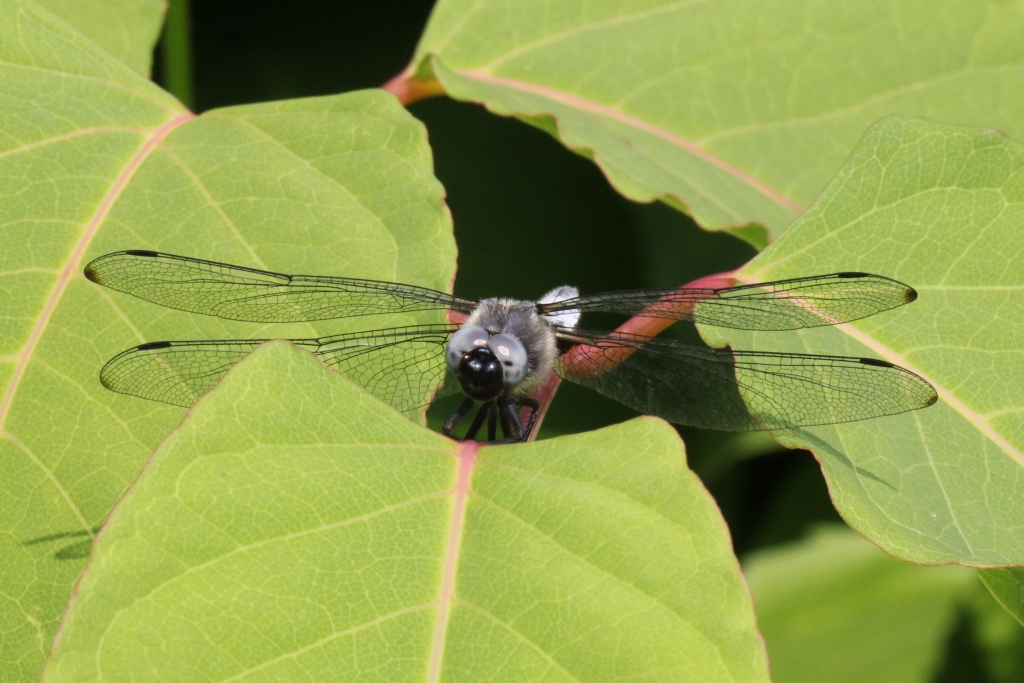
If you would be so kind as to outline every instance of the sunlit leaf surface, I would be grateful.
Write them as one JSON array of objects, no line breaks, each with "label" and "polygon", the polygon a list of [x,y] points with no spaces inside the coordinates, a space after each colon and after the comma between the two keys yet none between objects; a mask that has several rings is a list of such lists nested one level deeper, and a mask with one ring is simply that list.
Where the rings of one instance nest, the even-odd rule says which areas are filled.
[{"label": "sunlit leaf surface", "polygon": [[[817,196],[870,124],[891,113],[913,114],[945,121],[996,127],[1012,135],[1024,135],[1024,111],[1010,95],[1024,87],[1024,2],[993,0],[874,0],[838,4],[832,0],[727,0],[712,3],[651,0],[565,2],[561,0],[442,0],[436,7],[412,65],[422,79],[432,71],[451,96],[483,103],[494,112],[529,118],[557,135],[567,146],[595,159],[620,193],[643,202],[661,198],[686,207],[703,227],[716,229],[761,223],[774,239]],[[764,232],[747,230],[743,236],[763,246]]]},{"label": "sunlit leaf surface", "polygon": [[[195,119],[174,100],[100,48],[30,2],[8,0],[0,4],[0,225],[0,492],[0,681],[35,680],[98,525],[184,410],[115,395],[100,386],[97,375],[105,361],[128,346],[163,339],[329,335],[350,329],[337,324],[276,326],[233,323],[173,311],[97,287],[82,277],[82,266],[93,257],[118,249],[149,248],[283,271],[397,280],[440,289],[449,288],[454,270],[454,244],[423,128],[386,93],[373,92],[217,110]],[[383,321],[395,324],[441,320],[404,316]]]},{"label": "sunlit leaf surface", "polygon": [[279,341],[263,347],[231,371],[159,449],[102,532],[42,680],[435,681],[495,680],[596,681],[767,681],[767,666],[749,598],[716,506],[686,464],[681,442],[667,423],[644,418],[601,431],[526,445],[490,447],[459,444],[419,427],[294,347]]},{"label": "sunlit leaf surface", "polygon": [[870,129],[840,174],[802,218],[739,273],[742,280],[756,282],[809,273],[848,269],[883,274],[916,287],[920,298],[907,306],[846,325],[787,334],[741,333],[703,327],[704,336],[716,343],[727,341],[738,348],[868,356],[893,362],[923,375],[936,387],[940,400],[932,407],[906,414],[830,427],[811,428],[779,434],[786,445],[810,448],[821,462],[836,506],[849,524],[893,554],[913,561],[984,566],[1024,564],[1024,382],[1024,267],[1024,149],[996,132],[894,116]]},{"label": "sunlit leaf surface", "polygon": [[147,77],[150,73],[154,47],[159,36],[167,4],[164,0],[36,0],[36,2],[70,24],[140,74]]}]

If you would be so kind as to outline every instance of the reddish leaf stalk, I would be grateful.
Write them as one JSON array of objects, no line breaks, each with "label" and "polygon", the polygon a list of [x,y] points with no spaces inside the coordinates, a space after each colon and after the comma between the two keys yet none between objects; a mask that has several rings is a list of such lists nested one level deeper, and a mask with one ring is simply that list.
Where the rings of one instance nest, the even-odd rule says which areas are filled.
[{"label": "reddish leaf stalk", "polygon": [[[574,374],[594,376],[610,370],[623,362],[635,352],[635,348],[616,347],[599,352],[599,347],[581,344],[571,348],[564,356],[563,367]],[[614,333],[652,337],[656,336],[678,321],[663,317],[646,317],[641,313],[631,318],[617,328]],[[732,272],[728,272],[702,277],[675,290],[681,292],[690,289],[718,289],[734,286],[736,282]],[[683,303],[674,301],[673,295],[669,294],[645,309],[662,311],[675,310],[682,316],[692,313],[696,301],[688,295]]]},{"label": "reddish leaf stalk", "polygon": [[[527,438],[528,441],[533,441],[541,426],[552,401],[561,383],[561,377],[552,371],[544,381],[531,393],[531,397],[538,401],[537,417],[534,421],[532,429]],[[529,408],[524,408],[520,414],[520,418],[524,426],[529,418]]]},{"label": "reddish leaf stalk", "polygon": [[458,325],[462,325],[466,320],[468,316],[464,313],[458,311],[448,310],[446,314],[447,319],[450,324]]},{"label": "reddish leaf stalk", "polygon": [[[595,368],[602,368],[607,372],[628,358],[635,349],[616,347],[613,354],[606,351],[602,353],[594,345],[576,345],[567,352],[563,362],[563,367],[570,372],[593,374]],[[649,317],[640,314],[632,317],[617,328],[615,332],[631,335],[656,336],[678,321],[673,319]],[[538,432],[548,409],[560,384],[561,378],[552,371],[549,377],[530,395],[539,402],[538,415],[528,440],[532,442]],[[692,289],[717,289],[730,287],[736,284],[735,271],[730,271],[700,278],[680,287],[677,291]],[[665,302],[673,303],[670,294],[646,309],[656,308],[665,311]],[[529,409],[524,409],[521,413],[521,419],[526,420]],[[692,303],[688,303],[688,307],[692,310]],[[681,310],[682,314],[692,311]]]},{"label": "reddish leaf stalk", "polygon": [[444,90],[441,84],[435,79],[418,79],[411,77],[411,72],[402,72],[380,87],[393,94],[405,106],[422,99],[438,95],[444,94]]}]

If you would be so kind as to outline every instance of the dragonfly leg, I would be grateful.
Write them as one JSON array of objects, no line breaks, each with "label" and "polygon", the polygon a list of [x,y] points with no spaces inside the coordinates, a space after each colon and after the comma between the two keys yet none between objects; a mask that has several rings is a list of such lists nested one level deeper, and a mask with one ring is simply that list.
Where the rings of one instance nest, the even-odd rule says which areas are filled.
[{"label": "dragonfly leg", "polygon": [[488,436],[487,441],[491,443],[495,442],[497,437],[497,425],[498,409],[495,401],[489,402],[491,403],[486,404],[488,409],[487,415],[488,421]]},{"label": "dragonfly leg", "polygon": [[[525,442],[529,437],[534,422],[533,418],[539,407],[539,403],[535,399],[510,398],[503,402],[499,407],[505,438],[497,443],[504,444]],[[524,428],[517,411],[520,404],[533,409],[530,420]]]},{"label": "dragonfly leg", "polygon": [[450,417],[443,426],[442,433],[449,438],[456,438],[453,432],[455,428],[465,417],[473,405],[473,400],[467,397],[463,403],[459,407]]},{"label": "dragonfly leg", "polygon": [[485,418],[488,414],[488,406],[490,405],[485,403],[481,405],[468,431],[462,440],[468,441],[473,440],[482,425]]},{"label": "dragonfly leg", "polygon": [[[531,436],[535,422],[539,412],[540,404],[538,400],[530,397],[519,398],[519,403],[521,407],[526,407],[531,409],[530,417],[525,427],[522,432],[522,440],[525,441]],[[514,413],[518,422],[519,416]]]},{"label": "dragonfly leg", "polygon": [[513,399],[509,397],[501,401],[499,408],[499,415],[501,422],[504,437],[501,443],[507,443],[520,440],[520,436],[522,432],[522,426],[515,413],[514,408]]}]

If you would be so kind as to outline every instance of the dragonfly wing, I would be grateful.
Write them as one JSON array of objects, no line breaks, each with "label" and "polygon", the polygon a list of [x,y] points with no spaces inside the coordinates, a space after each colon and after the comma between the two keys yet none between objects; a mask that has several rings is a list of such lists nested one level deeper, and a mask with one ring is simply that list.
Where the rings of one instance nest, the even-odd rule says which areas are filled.
[{"label": "dragonfly wing", "polygon": [[[128,349],[108,361],[100,371],[100,380],[104,387],[116,392],[185,407],[189,407],[218,382],[228,370],[266,340],[236,341],[168,341],[147,343]],[[315,351],[315,340],[297,340],[294,342]]]},{"label": "dragonfly wing", "polygon": [[565,379],[593,389],[642,413],[656,415],[675,423],[705,428],[732,431],[750,431],[841,423],[900,413],[932,405],[938,398],[930,384],[914,373],[883,361],[850,357],[744,351],[698,347],[671,340],[621,334],[566,331],[558,336],[576,344],[561,356],[555,370]]},{"label": "dragonfly wing", "polygon": [[[406,411],[421,407],[435,398],[461,390],[444,363],[445,345],[454,325],[426,325],[340,335],[318,339],[290,340],[295,344],[316,354],[327,365],[337,370],[399,410]],[[152,400],[188,407],[220,380],[231,367],[266,340],[242,340],[212,341],[201,340],[147,343],[127,350],[110,360],[101,371],[100,378],[104,386],[114,391]]]},{"label": "dragonfly wing", "polygon": [[448,338],[459,326],[439,324],[379,330],[322,338],[317,354],[324,363],[345,375],[400,411],[408,411],[418,409],[435,399],[461,392],[458,381],[448,368],[444,355]]},{"label": "dragonfly wing", "polygon": [[865,273],[849,272],[718,289],[692,288],[623,291],[579,297],[538,306],[541,314],[550,315],[572,310],[599,312],[693,321],[728,328],[767,331],[788,330],[836,324],[859,319],[909,303],[918,297],[914,289],[895,280]]},{"label": "dragonfly wing", "polygon": [[381,281],[323,276],[288,275],[151,251],[133,250],[107,254],[92,261],[85,268],[85,276],[94,282],[167,307],[230,319],[268,323],[313,321],[346,317],[437,309],[471,312],[475,302],[430,289]]}]

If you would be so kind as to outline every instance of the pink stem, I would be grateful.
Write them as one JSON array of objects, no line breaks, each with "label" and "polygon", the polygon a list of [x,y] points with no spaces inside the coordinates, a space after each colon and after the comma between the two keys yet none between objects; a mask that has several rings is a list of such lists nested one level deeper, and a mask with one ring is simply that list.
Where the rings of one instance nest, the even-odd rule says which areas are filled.
[{"label": "pink stem", "polygon": [[409,72],[402,72],[380,87],[393,94],[405,106],[422,99],[443,94],[445,92],[441,84],[436,79],[419,79],[411,78]]},{"label": "pink stem", "polygon": [[[662,317],[645,317],[642,313],[632,317],[615,330],[620,333],[653,337],[679,321]],[[562,379],[552,371],[549,377],[530,395],[539,402],[538,415],[528,440],[533,441],[552,401]],[[729,271],[700,278],[680,287],[677,291],[692,289],[720,289],[736,285],[735,271]],[[580,345],[574,347],[567,352],[566,367],[571,368],[578,365],[591,368],[595,365],[594,357],[599,350],[592,346]],[[614,359],[616,365],[622,362],[632,353],[632,349],[622,348]],[[602,365],[607,366],[606,360],[610,355],[605,351],[601,357]],[[528,408],[521,411],[521,419],[525,419]],[[651,306],[657,307],[658,303]]]}]

